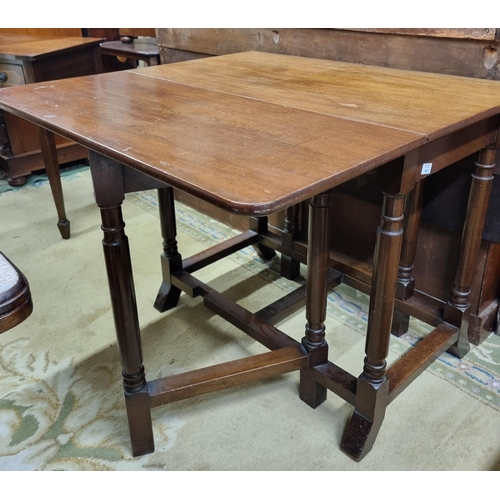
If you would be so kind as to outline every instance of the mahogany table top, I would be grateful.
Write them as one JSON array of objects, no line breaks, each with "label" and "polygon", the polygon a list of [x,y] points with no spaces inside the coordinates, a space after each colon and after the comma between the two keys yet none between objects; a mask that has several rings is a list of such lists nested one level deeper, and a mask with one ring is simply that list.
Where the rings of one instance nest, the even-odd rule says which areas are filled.
[{"label": "mahogany table top", "polygon": [[0,107],[222,208],[241,214],[267,214],[299,202],[403,155],[428,142],[500,113],[500,82],[407,71],[257,52],[249,52],[180,63],[9,88],[0,90]]}]

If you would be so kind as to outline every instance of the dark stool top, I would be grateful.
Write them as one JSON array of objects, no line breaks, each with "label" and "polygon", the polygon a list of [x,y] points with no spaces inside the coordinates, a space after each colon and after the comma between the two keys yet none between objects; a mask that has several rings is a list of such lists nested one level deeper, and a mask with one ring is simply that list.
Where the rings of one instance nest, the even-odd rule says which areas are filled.
[{"label": "dark stool top", "polygon": [[29,286],[27,279],[19,270],[4,254],[0,252],[0,333],[3,333],[17,325],[29,317],[33,308]]}]

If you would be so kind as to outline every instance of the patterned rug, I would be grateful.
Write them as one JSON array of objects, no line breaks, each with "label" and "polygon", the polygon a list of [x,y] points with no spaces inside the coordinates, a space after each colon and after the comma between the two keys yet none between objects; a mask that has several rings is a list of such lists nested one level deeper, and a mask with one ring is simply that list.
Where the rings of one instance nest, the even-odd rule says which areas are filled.
[{"label": "patterned rug", "polygon": [[[57,353],[57,339],[52,349],[34,349],[28,321],[18,327],[25,334],[0,337],[0,470],[160,470],[166,467],[175,468],[177,436],[187,425],[183,415],[194,404],[201,416],[210,409],[196,402],[182,402],[155,409],[154,428],[157,450],[155,454],[137,459],[130,458],[130,446],[121,390],[118,355],[112,339],[93,355],[84,351],[86,339],[75,339],[75,352],[81,347],[81,358],[71,352]],[[464,359],[460,360],[444,353],[427,371],[500,413],[500,337],[492,335],[479,347],[474,346]],[[367,296],[342,284],[328,295],[328,317],[347,327],[355,340],[365,335],[368,309]],[[178,202],[177,207],[178,233],[200,243],[201,247],[211,246],[236,234],[234,230]],[[279,276],[279,258],[263,263],[250,247],[228,257],[236,269],[242,267],[249,276],[256,276],[268,282],[278,295],[292,291],[303,283],[303,279],[291,282]],[[204,328],[213,328],[216,333],[210,341],[218,347],[227,343],[225,327],[199,308],[184,306],[175,312]],[[401,338],[391,338],[391,355],[395,359],[431,330],[418,321],[412,320],[410,332]],[[183,339],[172,338],[172,342],[184,364],[172,359],[169,366],[151,367],[148,378],[168,375],[173,370],[188,368],[195,355],[185,350]],[[158,218],[156,190],[127,195],[127,202]],[[101,300],[106,304],[89,319],[82,317],[81,336],[91,336],[110,320],[108,315],[105,323],[102,316],[109,307],[106,289]],[[13,189],[0,179],[0,198],[23,190],[46,188],[48,182],[45,176],[36,176],[25,187]],[[65,187],[82,177],[90,178],[88,168],[80,167],[63,172]],[[275,406],[279,400],[273,391],[277,381],[269,381],[261,405]],[[229,467],[225,462],[208,465],[193,458],[193,464],[185,467],[196,469]],[[144,347],[154,354],[161,349],[147,327],[144,333],[150,343]],[[222,400],[241,397],[236,389],[225,391]],[[205,455],[219,444],[206,436]],[[319,469],[329,464],[311,462],[306,468]],[[243,341],[243,350],[252,351],[253,343]],[[378,470],[380,464],[370,465],[370,454],[363,463]],[[354,467],[348,459],[345,464],[339,463],[335,467]],[[231,439],[232,427],[225,430],[225,439]],[[309,411],[301,402],[295,412]],[[101,263],[102,256],[98,248],[95,257]],[[281,431],[269,426],[274,436]],[[85,267],[79,270],[75,264],[75,272],[85,273]],[[72,238],[71,244],[78,244],[78,237]],[[167,455],[170,466],[161,461]],[[238,358],[239,351],[229,352]],[[251,450],[245,449],[244,454],[248,457]],[[252,418],[250,413],[239,418]],[[260,471],[258,461],[253,467]],[[302,418],[309,418],[308,412]]]}]

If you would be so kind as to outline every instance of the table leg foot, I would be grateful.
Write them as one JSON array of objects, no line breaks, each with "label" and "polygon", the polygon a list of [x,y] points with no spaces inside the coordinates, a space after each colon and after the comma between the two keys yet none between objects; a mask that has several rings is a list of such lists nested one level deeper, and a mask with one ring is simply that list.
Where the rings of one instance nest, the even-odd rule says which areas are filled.
[{"label": "table leg foot", "polygon": [[408,332],[409,326],[410,317],[409,315],[397,310],[394,310],[392,324],[391,329],[391,333],[395,336],[400,337]]},{"label": "table leg foot", "polygon": [[[268,218],[263,216],[264,217],[251,217],[249,220],[249,229],[254,231],[260,234],[265,233],[268,229]],[[273,258],[276,254],[275,250],[265,246],[260,243],[256,244],[252,246],[256,252],[259,257],[264,260],[269,260]]]},{"label": "table leg foot", "polygon": [[7,180],[9,185],[13,187],[20,187],[26,184],[28,180],[28,176],[20,176],[18,177],[8,177]]},{"label": "table leg foot", "polygon": [[297,279],[300,275],[300,262],[286,255],[282,254],[281,257],[281,276],[287,279],[292,280]]},{"label": "table leg foot", "polygon": [[180,296],[181,292],[182,291],[168,283],[163,282],[161,285],[155,301],[153,306],[160,312],[164,312],[175,307],[178,303]]},{"label": "table leg foot", "polygon": [[276,255],[276,252],[272,249],[265,246],[259,243],[259,244],[252,245],[258,256],[265,261],[270,260]]},{"label": "table leg foot", "polygon": [[129,393],[125,390],[125,397],[127,413],[132,449],[132,453],[134,457],[143,455],[154,452],[154,440],[152,426],[151,411],[148,394],[145,387],[142,391],[134,393]]},{"label": "table leg foot", "polygon": [[469,322],[466,316],[462,321],[460,325],[460,330],[458,340],[446,351],[450,354],[460,359],[462,359],[470,350],[470,344],[468,336],[468,330]]},{"label": "table leg foot", "polygon": [[323,386],[315,381],[312,375],[312,369],[305,369],[300,372],[300,376],[299,395],[300,399],[310,406],[312,409],[316,408],[324,402],[327,398],[327,389]]},{"label": "table leg foot", "polygon": [[389,382],[387,379],[382,383],[376,386],[366,381],[362,376],[358,379],[356,395],[356,405],[355,410],[345,429],[341,443],[341,448],[349,457],[358,462],[367,455],[372,448],[375,442],[385,416],[385,412],[387,405]]},{"label": "table leg foot", "polygon": [[61,235],[63,239],[69,239],[70,237],[70,221],[66,219],[62,221],[58,221],[57,225]]}]

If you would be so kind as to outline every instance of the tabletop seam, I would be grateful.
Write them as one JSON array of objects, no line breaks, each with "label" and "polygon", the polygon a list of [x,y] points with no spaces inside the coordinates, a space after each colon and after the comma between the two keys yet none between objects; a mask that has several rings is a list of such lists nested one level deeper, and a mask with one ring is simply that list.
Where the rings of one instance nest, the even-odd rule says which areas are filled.
[{"label": "tabletop seam", "polygon": [[424,133],[391,126],[382,124],[376,122],[353,118],[349,118],[331,113],[327,113],[294,106],[285,105],[271,101],[243,95],[236,93],[224,91],[190,83],[187,83],[167,78],[163,78],[153,75],[149,75],[142,73],[138,73],[131,70],[130,74],[172,83],[189,87],[201,89],[208,91],[215,92],[220,94],[227,95],[278,106],[287,109],[292,109],[338,119],[356,123],[361,123],[369,125],[381,127],[392,130],[413,134],[424,138],[429,142],[429,136]]}]

